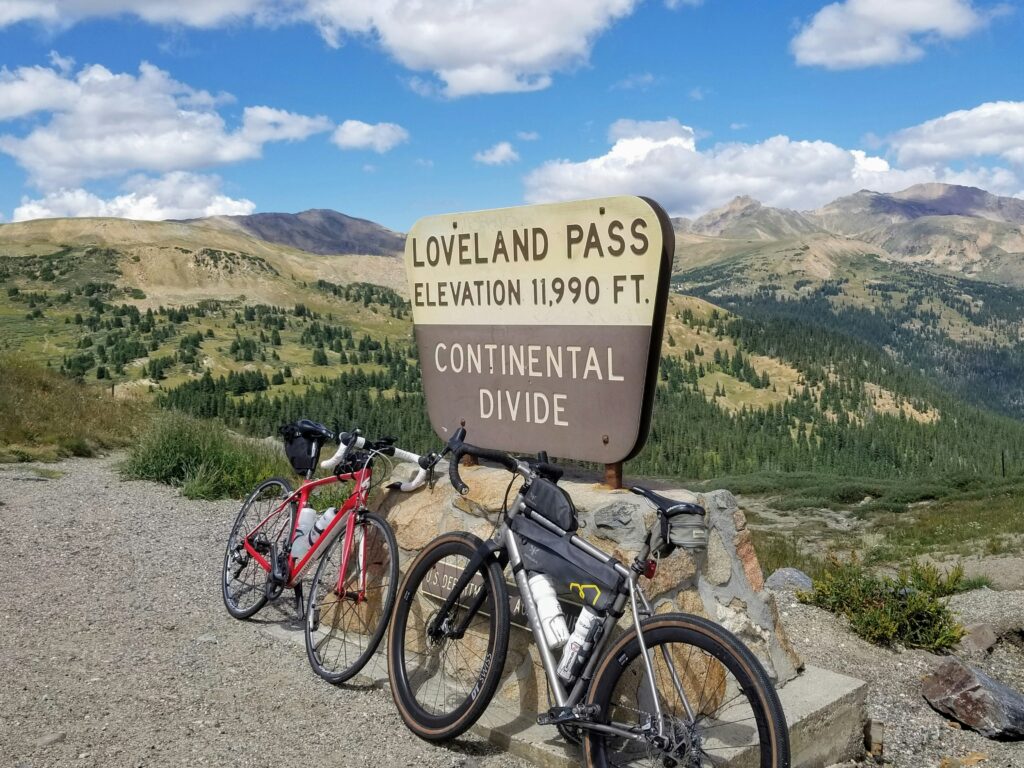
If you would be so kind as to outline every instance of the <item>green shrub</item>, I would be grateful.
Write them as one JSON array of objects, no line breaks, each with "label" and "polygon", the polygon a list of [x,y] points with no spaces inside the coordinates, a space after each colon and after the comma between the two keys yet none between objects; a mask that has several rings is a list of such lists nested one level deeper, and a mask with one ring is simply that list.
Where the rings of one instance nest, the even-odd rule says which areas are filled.
[{"label": "green shrub", "polygon": [[155,419],[152,426],[132,448],[122,471],[128,478],[151,480],[181,487],[183,494],[190,498],[212,499],[223,498],[242,498],[259,482],[273,476],[292,476],[292,471],[280,448],[233,435],[218,423],[200,420],[177,413],[169,413]]},{"label": "green shrub", "polygon": [[966,632],[940,598],[955,591],[963,578],[962,568],[957,567],[947,575],[940,575],[934,566],[913,566],[903,570],[894,578],[873,576],[855,557],[845,563],[830,555],[825,569],[815,581],[812,591],[797,593],[800,600],[844,616],[849,620],[852,630],[867,641],[884,646],[900,645],[936,652],[952,648]]}]

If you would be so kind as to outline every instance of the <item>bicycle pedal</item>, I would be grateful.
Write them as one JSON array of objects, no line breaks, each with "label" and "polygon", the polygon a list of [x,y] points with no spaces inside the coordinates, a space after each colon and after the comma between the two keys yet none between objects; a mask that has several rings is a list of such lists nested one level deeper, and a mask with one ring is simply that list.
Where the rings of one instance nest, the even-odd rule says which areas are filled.
[{"label": "bicycle pedal", "polygon": [[539,725],[552,725],[574,721],[577,717],[573,707],[564,706],[560,707],[556,706],[551,708],[546,712],[538,715],[537,721]]}]

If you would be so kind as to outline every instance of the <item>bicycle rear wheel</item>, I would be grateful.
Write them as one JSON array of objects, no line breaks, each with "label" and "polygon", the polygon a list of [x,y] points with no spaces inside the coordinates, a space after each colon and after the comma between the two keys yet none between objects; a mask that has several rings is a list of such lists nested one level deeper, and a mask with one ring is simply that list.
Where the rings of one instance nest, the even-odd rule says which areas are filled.
[{"label": "bicycle rear wheel", "polygon": [[[665,614],[645,621],[641,627],[650,658],[662,719],[664,739],[661,743],[643,736],[635,740],[584,729],[584,750],[587,767],[624,766],[679,766],[687,768],[728,765],[788,768],[790,764],[788,731],[777,695],[761,664],[737,638],[716,624],[688,614]],[[657,717],[643,656],[635,630],[625,634],[607,651],[598,667],[587,700],[599,706],[599,721],[650,734],[657,728]]]},{"label": "bicycle rear wheel", "polygon": [[[384,520],[372,513],[362,513],[356,521],[351,539],[347,541],[344,532],[338,535],[321,558],[313,578],[307,606],[305,633],[307,656],[314,671],[330,683],[339,684],[351,678],[367,663],[377,649],[387,627],[398,586],[398,548],[392,531]],[[348,521],[339,521],[338,526],[345,526]]]},{"label": "bicycle rear wheel", "polygon": [[[225,606],[229,613],[237,619],[249,618],[260,610],[268,600],[266,586],[269,574],[245,548],[244,543],[259,523],[263,521],[291,495],[292,489],[288,481],[282,478],[271,478],[257,486],[243,504],[233,525],[226,548],[222,574],[222,594]],[[286,545],[291,521],[295,511],[293,502],[279,514],[277,519],[271,520],[252,537],[252,546],[269,562],[274,546],[280,553]]]},{"label": "bicycle rear wheel", "polygon": [[[476,568],[472,579],[446,616],[439,615],[446,598],[476,553],[483,551],[483,541],[469,533],[457,532],[442,535],[427,545],[413,562],[399,591],[388,643],[388,669],[392,693],[402,719],[417,736],[433,742],[455,738],[475,723],[483,713],[497,688],[507,652],[510,618],[507,592],[501,567],[491,555]],[[469,610],[478,603],[478,611]]]}]

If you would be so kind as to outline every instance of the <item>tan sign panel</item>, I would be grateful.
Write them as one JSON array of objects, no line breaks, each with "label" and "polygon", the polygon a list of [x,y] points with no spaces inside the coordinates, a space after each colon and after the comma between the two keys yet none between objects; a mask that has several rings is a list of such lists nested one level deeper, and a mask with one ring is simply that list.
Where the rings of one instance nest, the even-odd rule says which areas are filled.
[{"label": "tan sign panel", "polygon": [[436,216],[418,220],[406,239],[405,260],[429,415],[433,426],[444,439],[464,420],[472,444],[524,453],[546,450],[553,456],[610,463],[634,456],[646,439],[657,370],[674,244],[669,218],[655,202],[639,197],[611,198]]}]

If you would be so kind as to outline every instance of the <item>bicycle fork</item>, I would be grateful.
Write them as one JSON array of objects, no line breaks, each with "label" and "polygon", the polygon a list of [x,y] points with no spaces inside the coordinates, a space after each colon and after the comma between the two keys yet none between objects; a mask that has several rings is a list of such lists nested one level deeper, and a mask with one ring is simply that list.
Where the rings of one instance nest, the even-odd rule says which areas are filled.
[{"label": "bicycle fork", "polygon": [[[643,609],[642,615],[647,618],[653,615],[652,607],[641,589],[637,586],[635,578],[630,578],[629,583],[631,604],[635,629],[642,656],[657,725],[657,737],[662,747],[667,746],[665,742],[664,719],[656,685],[651,654],[645,643],[640,620],[641,612],[638,608],[638,597]],[[662,657],[672,679],[673,685],[682,703],[690,724],[695,721],[695,712],[686,694],[680,677],[668,649],[663,646],[661,648]]]}]

